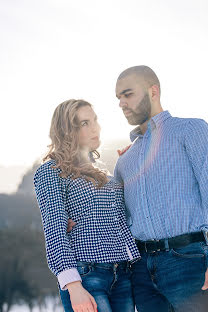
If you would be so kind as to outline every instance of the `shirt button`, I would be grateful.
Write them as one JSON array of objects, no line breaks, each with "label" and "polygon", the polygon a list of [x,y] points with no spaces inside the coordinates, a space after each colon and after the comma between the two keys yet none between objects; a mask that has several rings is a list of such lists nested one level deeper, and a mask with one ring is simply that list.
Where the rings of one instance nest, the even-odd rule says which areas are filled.
[{"label": "shirt button", "polygon": [[113,219],[116,221],[119,219],[116,217]]},{"label": "shirt button", "polygon": [[110,205],[113,207],[115,207],[115,204]]}]

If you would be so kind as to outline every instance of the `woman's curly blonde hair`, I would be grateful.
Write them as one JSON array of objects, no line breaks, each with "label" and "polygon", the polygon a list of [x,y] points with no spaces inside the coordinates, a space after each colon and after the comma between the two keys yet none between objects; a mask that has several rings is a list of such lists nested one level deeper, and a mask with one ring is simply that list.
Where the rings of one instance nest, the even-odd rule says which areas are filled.
[{"label": "woman's curly blonde hair", "polygon": [[[78,139],[78,134],[80,126],[77,117],[77,110],[81,107],[88,106],[92,107],[91,104],[83,100],[76,100],[72,99],[64,102],[58,105],[54,112],[51,123],[50,132],[51,143],[49,146],[49,151],[43,159],[44,162],[51,159],[55,160],[56,164],[53,168],[57,168],[61,169],[60,176],[65,178],[71,175],[71,178],[74,179],[81,177],[85,178],[87,181],[91,181],[95,186],[101,187],[107,182],[107,178],[106,173],[97,168],[95,168],[91,162],[87,163],[83,161],[80,151]],[[95,150],[91,154],[96,157],[96,159],[100,157],[99,153]]]}]

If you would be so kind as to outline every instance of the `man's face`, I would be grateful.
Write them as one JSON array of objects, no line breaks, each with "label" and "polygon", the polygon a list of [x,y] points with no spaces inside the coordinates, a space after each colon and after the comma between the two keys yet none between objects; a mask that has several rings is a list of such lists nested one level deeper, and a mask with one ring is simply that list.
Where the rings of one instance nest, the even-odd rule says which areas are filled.
[{"label": "man's face", "polygon": [[150,119],[151,115],[151,104],[148,92],[144,90],[145,88],[135,75],[129,75],[117,81],[116,88],[116,95],[119,100],[119,106],[121,107],[126,118],[131,125],[142,125],[146,121]]}]

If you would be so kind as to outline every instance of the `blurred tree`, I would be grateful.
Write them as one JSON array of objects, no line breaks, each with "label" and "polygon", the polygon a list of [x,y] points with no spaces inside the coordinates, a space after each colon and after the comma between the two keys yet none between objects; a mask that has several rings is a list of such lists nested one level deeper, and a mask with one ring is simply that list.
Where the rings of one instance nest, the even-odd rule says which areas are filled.
[{"label": "blurred tree", "polygon": [[0,232],[1,241],[0,248],[1,259],[0,257],[0,311],[4,310],[3,309],[3,305],[6,304],[6,312],[9,311],[12,305],[17,302],[23,297],[28,298],[29,296],[32,300],[34,290],[29,283],[25,278],[25,271],[28,264],[20,258],[20,253],[18,241],[18,237],[17,233],[6,230],[8,231]]},{"label": "blurred tree", "polygon": [[22,180],[19,185],[17,191],[18,194],[22,194],[32,196],[34,196],[35,192],[34,193],[33,180],[34,174],[38,167],[39,167],[40,163],[36,162],[35,162],[32,167],[32,168],[27,171],[23,177]]},{"label": "blurred tree", "polygon": [[31,310],[35,304],[40,306],[44,304],[44,299],[48,296],[59,294],[58,293],[55,281],[57,279],[49,272],[45,258],[44,241],[42,233],[26,228],[22,228],[20,229],[5,229],[0,231],[0,238],[1,242],[0,247],[0,312],[3,312],[3,306],[7,308],[5,312],[8,312],[13,304],[25,302]]}]

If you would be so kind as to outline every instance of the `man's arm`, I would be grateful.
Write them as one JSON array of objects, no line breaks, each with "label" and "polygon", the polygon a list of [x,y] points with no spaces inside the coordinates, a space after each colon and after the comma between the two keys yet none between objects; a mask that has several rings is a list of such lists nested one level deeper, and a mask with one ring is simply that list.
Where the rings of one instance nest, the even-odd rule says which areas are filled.
[{"label": "man's arm", "polygon": [[198,183],[203,207],[208,212],[208,124],[204,121],[200,119],[192,119],[187,126],[186,131],[185,145],[188,157],[192,165],[193,170]]},{"label": "man's arm", "polygon": [[[201,193],[202,205],[208,214],[208,125],[205,121],[198,119],[194,119],[190,121],[187,127],[186,137],[185,144],[188,156],[192,165],[194,173],[199,185],[200,195]],[[205,273],[205,280],[204,284],[201,289],[204,290],[208,289],[208,268]]]}]

